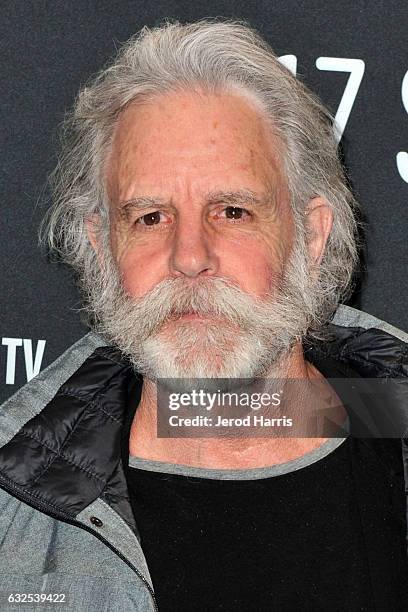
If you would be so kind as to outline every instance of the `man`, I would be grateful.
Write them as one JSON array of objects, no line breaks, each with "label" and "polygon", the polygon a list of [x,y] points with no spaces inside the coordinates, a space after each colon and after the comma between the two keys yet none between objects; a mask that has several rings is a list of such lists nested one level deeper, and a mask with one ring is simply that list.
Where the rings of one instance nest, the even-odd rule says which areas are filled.
[{"label": "man", "polygon": [[[372,317],[337,304],[349,291],[357,257],[355,203],[345,183],[328,114],[317,99],[280,64],[256,33],[239,23],[208,21],[188,25],[170,24],[144,31],[126,44],[112,64],[81,92],[67,127],[68,138],[54,178],[55,202],[46,226],[50,244],[77,270],[94,330],[3,405],[1,423],[1,587],[4,609],[22,601],[21,593],[45,608],[61,600],[72,610],[291,610],[300,608],[345,610],[406,609],[405,498],[401,439],[363,440],[351,437],[308,436],[162,437],[157,434],[157,394],[163,379],[199,379],[258,380],[293,379],[320,384],[339,400],[326,378],[386,378],[407,375],[407,335]],[[340,426],[353,416],[343,396],[330,415]],[[302,415],[303,405],[291,406]]]}]

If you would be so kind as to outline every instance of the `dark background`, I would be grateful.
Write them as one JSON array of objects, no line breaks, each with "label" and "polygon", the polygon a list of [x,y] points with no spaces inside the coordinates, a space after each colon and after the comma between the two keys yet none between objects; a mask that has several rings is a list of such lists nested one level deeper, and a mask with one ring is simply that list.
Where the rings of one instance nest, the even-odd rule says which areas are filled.
[{"label": "dark background", "polygon": [[[365,72],[351,111],[342,141],[347,168],[366,221],[366,274],[351,303],[408,331],[407,285],[406,281],[408,220],[407,214],[408,164],[399,173],[396,160],[397,153],[408,151],[408,75],[406,81],[405,108],[402,97],[402,81],[408,69],[407,33],[408,7],[404,1],[319,0],[199,1],[194,2],[110,0],[49,1],[43,0],[3,0],[0,4],[0,43],[2,59],[0,85],[1,127],[1,284],[0,402],[27,381],[24,347],[16,346],[15,361],[6,338],[31,340],[34,357],[39,339],[46,341],[41,370],[86,332],[78,312],[80,302],[69,271],[59,264],[49,263],[37,244],[37,230],[47,204],[46,178],[53,167],[58,141],[58,127],[81,85],[111,58],[118,46],[144,25],[154,26],[167,17],[187,21],[209,16],[220,16],[244,19],[261,32],[279,55],[296,54],[299,75],[318,93],[335,115],[349,75],[345,72],[321,71],[316,68],[316,59],[321,56],[359,59],[365,62]],[[7,361],[14,381],[6,384]]]}]

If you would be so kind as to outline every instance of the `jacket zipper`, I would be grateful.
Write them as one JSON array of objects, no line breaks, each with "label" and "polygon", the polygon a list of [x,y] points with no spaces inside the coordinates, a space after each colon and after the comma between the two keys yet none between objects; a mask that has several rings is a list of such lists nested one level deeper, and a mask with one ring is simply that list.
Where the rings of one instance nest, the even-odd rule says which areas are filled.
[{"label": "jacket zipper", "polygon": [[43,511],[47,515],[62,522],[78,527],[94,535],[116,554],[120,558],[130,567],[146,586],[151,596],[155,611],[159,612],[155,595],[150,585],[144,575],[117,549],[105,539],[102,535],[64,513],[58,514],[49,510],[48,506],[42,502],[36,502],[35,506],[31,501],[32,500],[25,499],[18,487],[17,487],[10,481],[6,483],[9,480],[1,474],[0,478],[6,485],[3,489],[7,492],[15,491],[16,495],[14,496],[24,503],[37,510]]}]

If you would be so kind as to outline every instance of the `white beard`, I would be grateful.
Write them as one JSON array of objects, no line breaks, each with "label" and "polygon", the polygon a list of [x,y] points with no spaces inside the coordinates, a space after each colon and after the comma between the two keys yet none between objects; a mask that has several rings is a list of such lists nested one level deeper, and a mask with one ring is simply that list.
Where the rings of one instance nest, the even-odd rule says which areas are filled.
[{"label": "white beard", "polygon": [[[228,280],[219,277],[166,279],[141,298],[132,298],[123,291],[117,269],[111,257],[105,264],[105,273],[99,281],[100,285],[89,290],[93,310],[100,322],[96,329],[128,356],[136,371],[154,380],[160,378],[250,378],[262,376],[287,355],[294,344],[304,336],[316,307],[305,251],[300,245],[294,248],[282,277],[281,283],[264,299],[249,295]],[[180,319],[181,315],[192,311],[197,312],[206,318],[192,321]]]},{"label": "white beard", "polygon": [[251,378],[262,369],[263,363],[270,360],[270,348],[263,346],[260,339],[249,333],[242,333],[225,323],[212,324],[208,322],[179,322],[174,324],[175,328],[171,338],[158,334],[149,338],[141,345],[138,357],[138,364],[156,378]]}]

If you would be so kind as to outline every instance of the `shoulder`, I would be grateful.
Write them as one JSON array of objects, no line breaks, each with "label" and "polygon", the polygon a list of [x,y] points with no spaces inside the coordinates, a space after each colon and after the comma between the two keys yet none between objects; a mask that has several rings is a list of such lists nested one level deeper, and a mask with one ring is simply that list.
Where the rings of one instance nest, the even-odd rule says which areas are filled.
[{"label": "shoulder", "polygon": [[73,344],[51,364],[20,389],[0,406],[0,447],[7,443],[23,425],[38,414],[53,398],[61,387],[97,349],[106,345],[106,341],[100,336],[94,333],[90,332]]},{"label": "shoulder", "polygon": [[340,305],[336,311],[332,323],[338,326],[346,328],[365,330],[374,329],[382,331],[407,344],[408,342],[408,333],[372,315],[346,305]]},{"label": "shoulder", "polygon": [[323,356],[332,357],[352,369],[360,376],[366,378],[408,378],[408,334],[402,330],[395,327],[369,314],[341,304],[335,314],[329,326],[332,337],[330,341],[318,343],[314,346],[315,350]]}]

